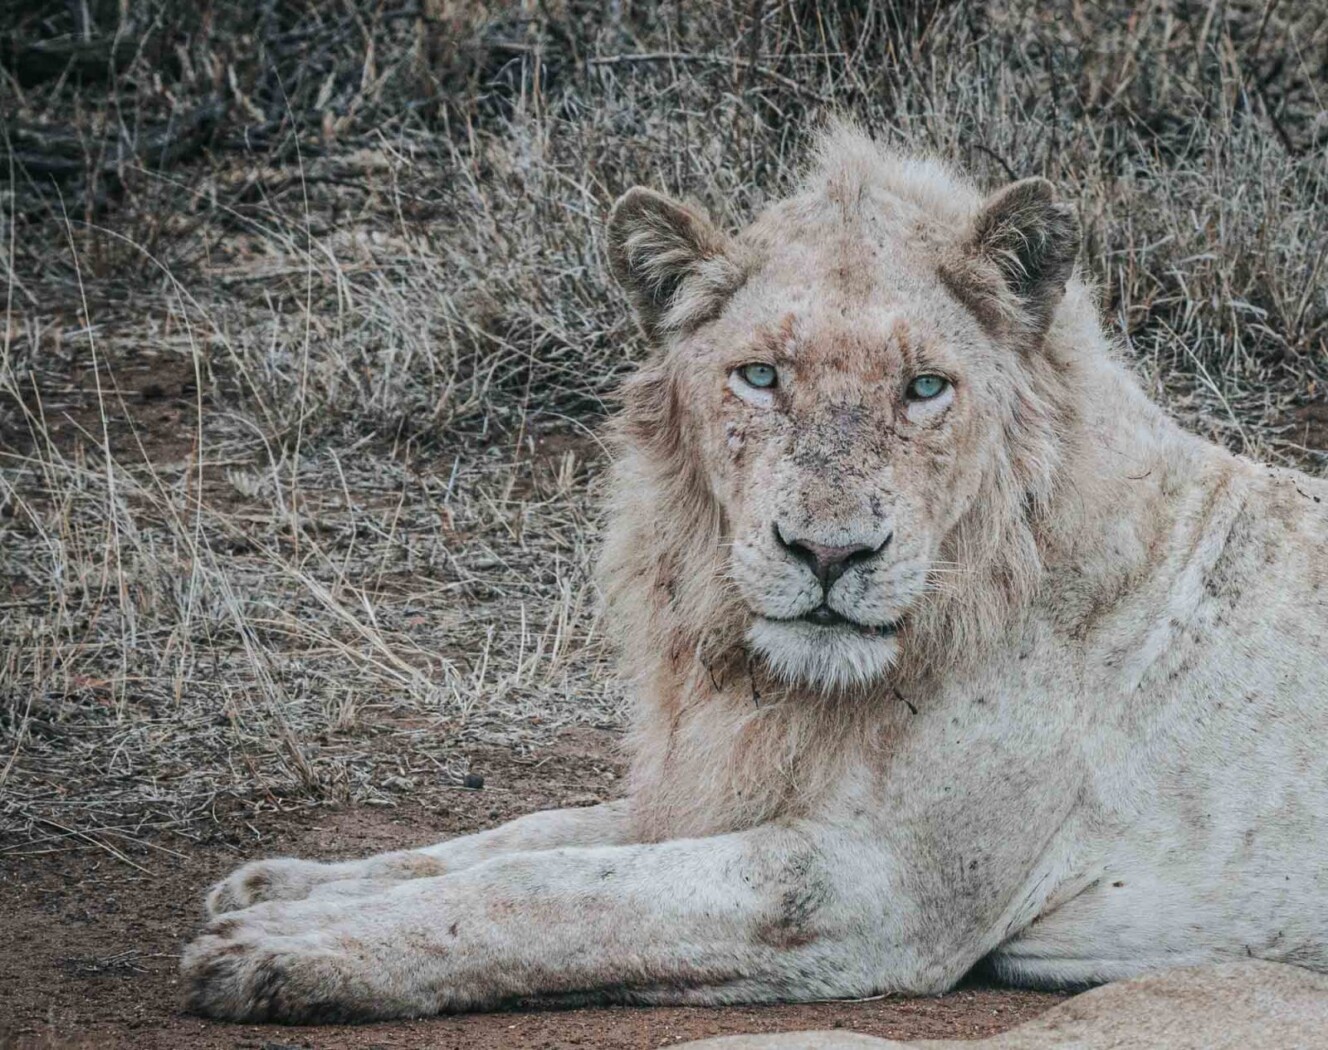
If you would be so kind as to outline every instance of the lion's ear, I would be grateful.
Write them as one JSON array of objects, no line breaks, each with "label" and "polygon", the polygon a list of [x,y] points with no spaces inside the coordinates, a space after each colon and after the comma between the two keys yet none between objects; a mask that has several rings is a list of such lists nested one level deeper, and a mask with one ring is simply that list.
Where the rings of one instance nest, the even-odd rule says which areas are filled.
[{"label": "lion's ear", "polygon": [[1072,206],[1058,201],[1053,185],[1044,178],[1030,178],[1012,183],[992,195],[983,203],[973,225],[967,248],[970,264],[976,264],[966,283],[968,292],[984,301],[978,315],[1038,340],[1046,332],[1071,276],[1080,241],[1077,216]]},{"label": "lion's ear", "polygon": [[713,315],[742,280],[741,268],[736,264],[729,239],[700,210],[639,186],[626,192],[615,204],[608,222],[609,261],[615,277],[628,294],[642,328],[650,339],[687,330]]}]

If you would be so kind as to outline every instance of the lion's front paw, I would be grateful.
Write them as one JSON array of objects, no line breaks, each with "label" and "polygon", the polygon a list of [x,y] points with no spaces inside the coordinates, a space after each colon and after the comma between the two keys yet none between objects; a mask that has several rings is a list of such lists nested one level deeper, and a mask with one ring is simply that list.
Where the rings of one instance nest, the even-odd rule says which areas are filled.
[{"label": "lion's front paw", "polygon": [[329,915],[262,906],[250,912],[218,918],[185,950],[181,965],[188,1010],[218,1019],[255,1022],[266,1021],[297,1024],[346,1022],[419,1015],[437,1009],[426,1001],[415,1001],[386,979],[389,969],[371,944],[329,922]]},{"label": "lion's front paw", "polygon": [[336,865],[286,858],[277,858],[248,863],[212,887],[206,898],[206,909],[210,917],[243,909],[255,904],[268,901],[292,901],[304,899],[314,887],[337,878]]},{"label": "lion's front paw", "polygon": [[291,938],[273,938],[268,941],[204,934],[185,950],[181,969],[186,982],[186,1005],[190,1011],[219,1019],[239,1021],[278,1021],[292,1023],[348,1020],[353,1019],[333,993],[339,982],[335,955],[314,945],[293,943]]}]

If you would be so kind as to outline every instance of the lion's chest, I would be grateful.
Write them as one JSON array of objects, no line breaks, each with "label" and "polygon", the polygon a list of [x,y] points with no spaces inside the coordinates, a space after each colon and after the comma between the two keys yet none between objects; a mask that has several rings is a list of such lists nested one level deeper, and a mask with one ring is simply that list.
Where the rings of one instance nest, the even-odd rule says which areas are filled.
[{"label": "lion's chest", "polygon": [[642,717],[633,736],[632,797],[638,826],[644,838],[655,840],[715,834],[752,827],[775,819],[804,817],[838,810],[849,797],[869,795],[888,772],[888,753],[899,728],[898,717],[883,709],[858,708],[850,710],[814,703],[761,704],[750,699],[736,703],[723,699],[669,715],[656,711]]}]

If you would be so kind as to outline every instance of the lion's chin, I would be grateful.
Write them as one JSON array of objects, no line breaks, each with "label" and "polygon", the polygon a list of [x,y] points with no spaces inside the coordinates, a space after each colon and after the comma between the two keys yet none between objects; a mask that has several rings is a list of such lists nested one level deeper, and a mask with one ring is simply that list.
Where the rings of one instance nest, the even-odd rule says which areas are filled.
[{"label": "lion's chin", "polygon": [[866,684],[883,676],[894,664],[898,651],[898,643],[893,633],[868,634],[853,626],[840,625],[822,626],[804,621],[779,621],[757,616],[747,630],[747,640],[753,651],[766,662],[773,673],[786,681],[814,686],[828,691]]}]

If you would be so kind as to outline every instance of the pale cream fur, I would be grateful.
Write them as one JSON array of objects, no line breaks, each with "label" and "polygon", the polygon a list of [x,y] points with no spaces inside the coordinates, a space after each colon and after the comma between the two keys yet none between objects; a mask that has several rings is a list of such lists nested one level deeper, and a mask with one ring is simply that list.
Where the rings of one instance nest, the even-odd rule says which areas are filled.
[{"label": "pale cream fur", "polygon": [[1328,977],[1273,963],[1228,963],[1154,973],[1075,996],[1037,1019],[986,1039],[894,1041],[838,1030],[719,1037],[681,1045],[677,1050],[1127,1050],[1254,1050],[1260,1048],[1319,1050],[1328,1045]]},{"label": "pale cream fur", "polygon": [[[980,960],[1011,981],[1052,985],[1104,981],[1175,965],[1257,957],[1328,971],[1328,484],[1246,461],[1183,432],[1149,401],[1106,339],[1090,289],[1071,273],[1077,238],[1073,210],[1036,179],[985,196],[940,162],[892,154],[848,127],[828,131],[800,189],[730,237],[697,210],[640,189],[623,196],[609,225],[610,260],[656,350],[623,392],[601,581],[635,706],[630,792],[618,804],[545,814],[420,850],[330,865],[286,859],[248,864],[211,891],[212,926],[185,953],[190,1005],[214,1016],[292,1021],[397,1016],[492,1006],[518,998],[707,1003],[947,990]],[[912,395],[914,379],[936,373],[949,383],[934,400]],[[753,362],[778,370],[778,385],[764,390],[743,378]],[[815,552],[838,551],[833,574]]]}]

